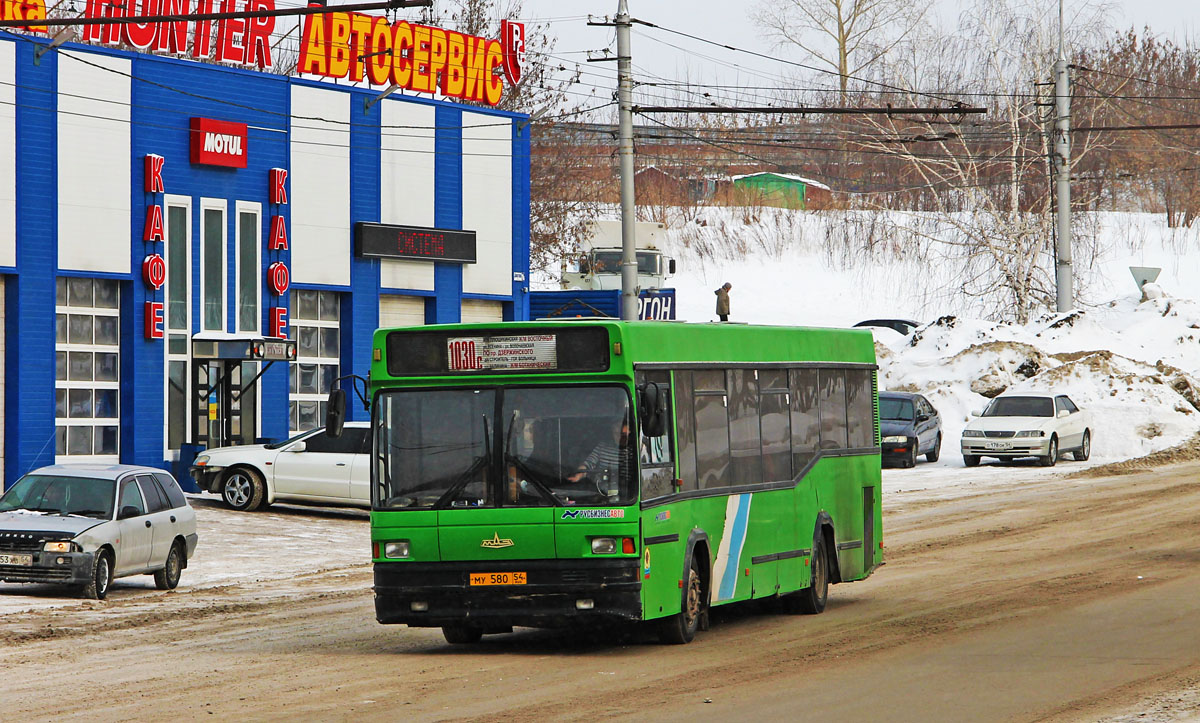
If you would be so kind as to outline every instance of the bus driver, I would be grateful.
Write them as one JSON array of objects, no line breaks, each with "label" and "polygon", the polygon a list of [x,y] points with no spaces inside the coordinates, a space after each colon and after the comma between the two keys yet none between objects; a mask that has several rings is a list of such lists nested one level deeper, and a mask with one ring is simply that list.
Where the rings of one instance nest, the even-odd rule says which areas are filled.
[{"label": "bus driver", "polygon": [[612,440],[601,440],[579,466],[576,472],[566,477],[569,482],[576,483],[587,477],[596,482],[598,487],[611,495],[617,494],[619,481],[628,481],[633,467],[633,448],[630,442],[630,426],[627,416],[614,421],[612,431]]}]

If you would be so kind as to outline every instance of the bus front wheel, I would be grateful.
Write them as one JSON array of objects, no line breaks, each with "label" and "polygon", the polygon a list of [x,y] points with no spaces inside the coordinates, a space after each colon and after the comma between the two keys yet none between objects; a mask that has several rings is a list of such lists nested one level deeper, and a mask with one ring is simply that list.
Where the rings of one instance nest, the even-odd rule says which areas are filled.
[{"label": "bus front wheel", "polygon": [[444,637],[449,644],[471,644],[479,642],[483,634],[481,629],[464,625],[455,625],[453,626],[443,626],[442,630]]},{"label": "bus front wheel", "polygon": [[666,644],[685,644],[692,641],[699,627],[703,612],[704,588],[697,562],[692,558],[689,565],[688,579],[682,600],[682,608],[680,612],[662,620],[659,638]]}]

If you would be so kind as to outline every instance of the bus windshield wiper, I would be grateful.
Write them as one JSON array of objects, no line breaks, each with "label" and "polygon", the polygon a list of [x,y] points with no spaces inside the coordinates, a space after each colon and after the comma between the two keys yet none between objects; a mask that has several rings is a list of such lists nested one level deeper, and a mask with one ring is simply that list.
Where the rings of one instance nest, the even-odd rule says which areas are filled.
[{"label": "bus windshield wiper", "polygon": [[485,449],[484,453],[476,457],[472,463],[434,504],[433,508],[443,508],[449,505],[457,496],[471,481],[475,473],[482,469],[489,469],[491,465],[491,459],[492,453],[490,440],[491,436],[487,416],[482,414]]},{"label": "bus windshield wiper", "polygon": [[551,489],[533,474],[529,467],[510,452],[513,432],[518,412],[514,410],[507,429],[504,452],[504,465],[512,463],[516,468],[520,469],[538,492],[555,506],[561,506],[564,504]]}]

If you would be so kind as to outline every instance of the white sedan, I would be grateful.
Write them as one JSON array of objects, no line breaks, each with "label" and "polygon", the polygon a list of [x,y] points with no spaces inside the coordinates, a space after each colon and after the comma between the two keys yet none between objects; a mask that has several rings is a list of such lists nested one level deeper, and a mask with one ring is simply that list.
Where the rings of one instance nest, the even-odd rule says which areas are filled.
[{"label": "white sedan", "polygon": [[1041,466],[1053,466],[1064,453],[1070,452],[1075,460],[1084,461],[1090,457],[1092,441],[1090,414],[1075,405],[1066,395],[1034,392],[1003,394],[994,398],[984,410],[975,414],[962,432],[961,451],[965,466],[972,467],[978,465],[982,457],[1008,458],[1037,457]]},{"label": "white sedan", "polygon": [[202,490],[220,494],[227,505],[236,510],[254,510],[278,501],[326,505],[370,506],[370,437],[369,422],[347,422],[341,436],[336,439],[328,437],[323,428],[302,433],[285,441],[263,445],[250,445],[216,448],[199,453],[190,469],[191,475]]},{"label": "white sedan", "polygon": [[0,581],[70,584],[80,589],[84,597],[104,600],[114,577],[151,573],[158,589],[174,589],[197,543],[195,516],[173,476],[159,469],[127,465],[67,464],[39,468],[22,477],[0,497]]}]

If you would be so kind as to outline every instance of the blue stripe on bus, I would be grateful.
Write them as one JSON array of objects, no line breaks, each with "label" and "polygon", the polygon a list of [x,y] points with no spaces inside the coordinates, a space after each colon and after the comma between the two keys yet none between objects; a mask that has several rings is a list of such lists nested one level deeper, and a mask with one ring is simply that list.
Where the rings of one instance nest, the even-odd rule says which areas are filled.
[{"label": "blue stripe on bus", "polygon": [[729,529],[730,541],[728,560],[721,581],[718,596],[721,600],[730,599],[734,596],[737,580],[740,570],[740,556],[743,548],[748,527],[748,522],[751,494],[742,494],[737,497],[737,506],[731,531]]}]

